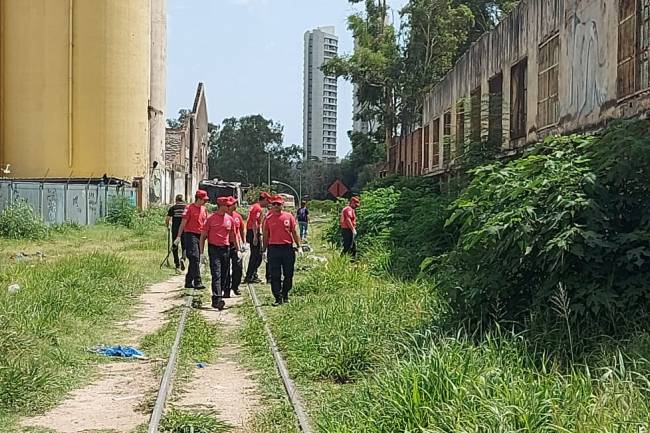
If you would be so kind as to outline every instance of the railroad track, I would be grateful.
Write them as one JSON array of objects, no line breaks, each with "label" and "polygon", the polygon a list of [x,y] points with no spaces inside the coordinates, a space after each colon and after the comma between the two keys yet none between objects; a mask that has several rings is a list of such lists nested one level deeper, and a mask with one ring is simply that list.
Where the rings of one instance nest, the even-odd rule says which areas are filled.
[{"label": "railroad track", "polygon": [[[290,376],[284,359],[278,348],[267,318],[253,285],[247,284],[248,292],[257,315],[262,322],[266,335],[269,349],[272,353],[277,371],[283,383],[287,397],[292,406],[299,429],[304,433],[313,433],[312,424],[302,402],[299,392]],[[185,297],[180,318],[178,323],[175,337],[160,384],[154,407],[150,418],[147,433],[159,433],[160,424],[165,412],[167,402],[171,390],[182,340],[188,315],[193,306],[194,289]]]}]

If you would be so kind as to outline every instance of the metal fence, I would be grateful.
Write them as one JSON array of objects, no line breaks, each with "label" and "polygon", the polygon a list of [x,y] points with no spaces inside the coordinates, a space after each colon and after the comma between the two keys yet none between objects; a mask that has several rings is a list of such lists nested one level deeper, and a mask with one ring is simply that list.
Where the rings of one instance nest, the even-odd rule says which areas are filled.
[{"label": "metal fence", "polygon": [[30,205],[46,224],[62,223],[67,221],[85,225],[95,224],[99,219],[106,216],[108,204],[113,196],[125,196],[135,206],[137,202],[137,196],[136,189],[129,186],[90,184],[64,183],[43,181],[17,181],[2,179],[0,183],[0,211],[16,201],[22,200]]}]

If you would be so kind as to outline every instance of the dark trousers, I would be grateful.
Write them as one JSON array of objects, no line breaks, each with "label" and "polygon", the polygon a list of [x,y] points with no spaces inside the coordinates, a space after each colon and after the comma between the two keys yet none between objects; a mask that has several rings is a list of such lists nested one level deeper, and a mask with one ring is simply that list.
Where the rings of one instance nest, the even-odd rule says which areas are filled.
[{"label": "dark trousers", "polygon": [[237,292],[241,283],[242,276],[243,270],[243,265],[242,260],[238,256],[238,250],[234,247],[230,247],[230,265],[232,273],[228,274],[226,288],[224,294],[225,296],[229,296],[231,291]]},{"label": "dark trousers", "polygon": [[354,238],[353,233],[351,229],[342,228],[341,231],[342,232],[343,248],[342,255],[350,255],[354,258],[357,254],[356,242]]},{"label": "dark trousers", "polygon": [[246,281],[250,281],[257,277],[257,273],[258,269],[262,262],[261,241],[260,235],[258,238],[258,246],[253,245],[253,241],[254,235],[253,230],[247,230],[246,236],[246,240],[250,246],[250,256],[246,276]]},{"label": "dark trousers", "polygon": [[199,245],[200,235],[195,233],[185,232],[183,236],[185,240],[185,250],[189,263],[185,281],[186,287],[197,286],[201,285],[202,283],[200,272],[200,252]]},{"label": "dark trousers", "polygon": [[209,258],[211,274],[212,280],[211,278],[212,298],[222,298],[226,292],[226,287],[228,278],[230,261],[230,248],[227,246],[220,246],[208,245]]},{"label": "dark trousers", "polygon": [[[179,247],[172,243],[171,248],[173,256],[175,267],[180,268]],[[171,233],[171,239],[174,240],[178,237],[178,228],[172,228]],[[183,252],[185,249],[185,237],[182,235],[180,247]]]},{"label": "dark trousers", "polygon": [[287,300],[288,294],[292,287],[296,255],[292,245],[270,245],[268,248],[268,259],[272,292],[276,301]]}]

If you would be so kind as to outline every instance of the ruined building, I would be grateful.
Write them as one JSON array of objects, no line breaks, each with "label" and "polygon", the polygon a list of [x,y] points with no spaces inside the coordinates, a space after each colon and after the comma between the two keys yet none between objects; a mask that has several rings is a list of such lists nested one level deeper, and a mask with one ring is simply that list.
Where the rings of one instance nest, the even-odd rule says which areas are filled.
[{"label": "ruined building", "polygon": [[406,175],[438,175],[454,167],[454,160],[468,142],[487,141],[498,147],[504,155],[516,153],[528,144],[536,142],[549,135],[598,129],[613,119],[645,115],[650,107],[650,78],[649,61],[650,29],[650,0],[522,0],[514,11],[502,20],[496,29],[483,35],[457,62],[452,70],[424,99],[423,126],[407,137],[396,139],[389,151],[388,170]]},{"label": "ruined building", "polygon": [[209,138],[207,106],[204,87],[203,83],[199,83],[195,96],[192,110],[185,118],[181,119],[181,125],[177,128],[167,128],[166,132],[164,184],[163,200],[167,203],[173,203],[175,195],[182,194],[189,200],[198,187],[201,181],[208,178],[208,144]]}]

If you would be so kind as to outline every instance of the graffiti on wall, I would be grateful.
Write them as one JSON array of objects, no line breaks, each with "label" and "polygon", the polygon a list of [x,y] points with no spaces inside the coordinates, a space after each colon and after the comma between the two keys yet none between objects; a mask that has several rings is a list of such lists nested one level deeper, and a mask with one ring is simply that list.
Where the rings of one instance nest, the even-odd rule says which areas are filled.
[{"label": "graffiti on wall", "polygon": [[56,222],[57,218],[57,202],[58,204],[57,190],[49,188],[46,191],[46,211],[47,213],[45,217],[47,222],[51,223]]},{"label": "graffiti on wall", "polygon": [[577,118],[585,117],[591,114],[607,100],[606,54],[607,42],[599,39],[599,30],[603,23],[603,14],[601,8],[601,2],[592,0],[576,0],[573,4],[573,8],[568,12],[566,25],[569,37],[567,42],[568,58],[572,60],[569,66],[570,70],[569,80],[569,112],[575,113]]}]

